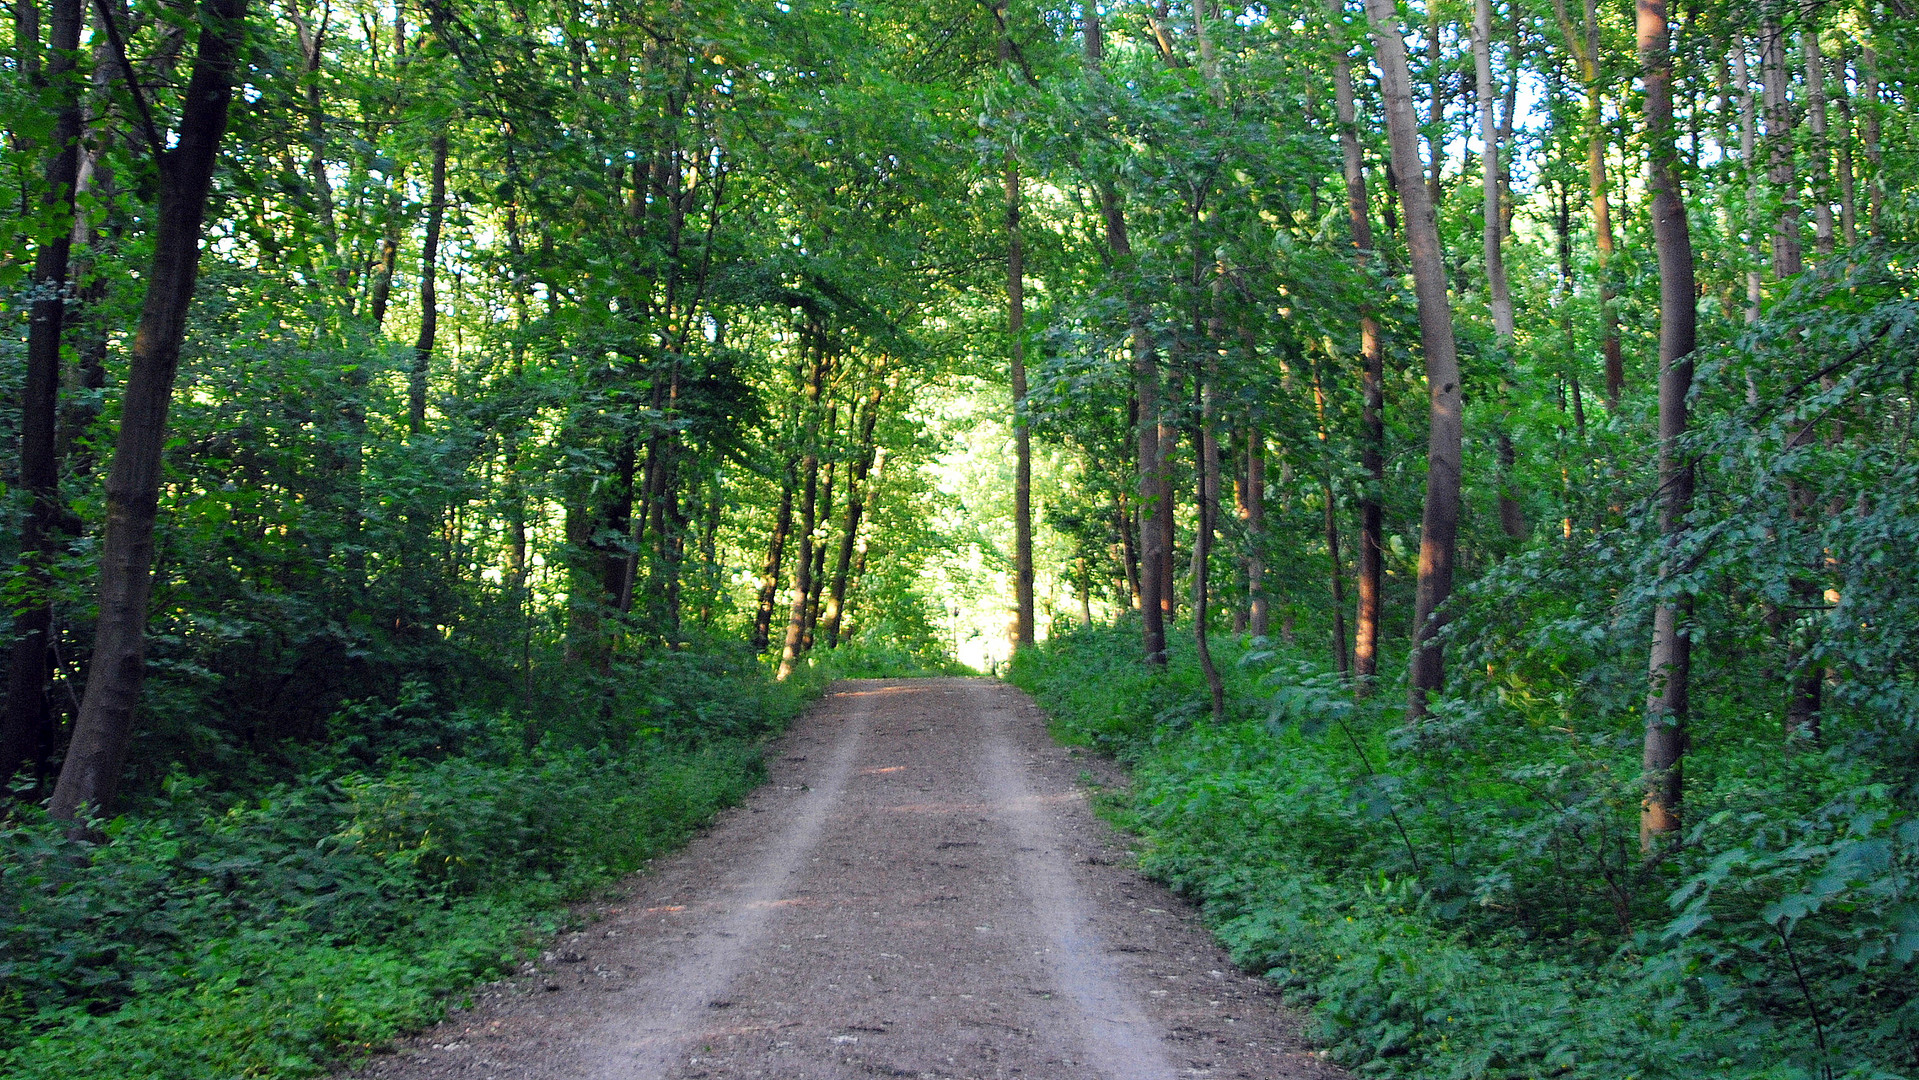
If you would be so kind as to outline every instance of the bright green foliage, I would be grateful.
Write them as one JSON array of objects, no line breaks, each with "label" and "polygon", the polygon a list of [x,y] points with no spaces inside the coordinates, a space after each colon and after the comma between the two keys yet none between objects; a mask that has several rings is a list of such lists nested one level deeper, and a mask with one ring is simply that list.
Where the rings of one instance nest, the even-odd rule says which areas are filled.
[{"label": "bright green foliage", "polygon": [[1037,695],[1063,738],[1099,743],[1134,763],[1133,786],[1105,803],[1117,822],[1141,834],[1141,866],[1196,898],[1237,960],[1310,1001],[1340,1059],[1369,1074],[1432,1077],[1780,1077],[1817,1075],[1822,1060],[1840,1077],[1890,1076],[1911,1069],[1916,995],[1913,851],[1919,836],[1894,791],[1840,753],[1781,757],[1773,740],[1715,741],[1708,768],[1694,774],[1688,796],[1713,811],[1679,852],[1644,863],[1629,830],[1638,805],[1632,734],[1577,733],[1494,702],[1451,701],[1440,722],[1408,732],[1391,706],[1354,705],[1345,686],[1296,654],[1245,653],[1231,682],[1232,720],[1212,725],[1190,654],[1157,677],[1139,667],[1123,630],[1060,637],[1015,665],[1014,680]]}]

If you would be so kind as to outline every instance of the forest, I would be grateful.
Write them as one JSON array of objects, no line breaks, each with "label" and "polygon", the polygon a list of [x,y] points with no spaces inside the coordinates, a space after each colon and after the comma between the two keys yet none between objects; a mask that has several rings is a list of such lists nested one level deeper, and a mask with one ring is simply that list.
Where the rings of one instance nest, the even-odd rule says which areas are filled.
[{"label": "forest", "polygon": [[757,782],[762,746],[834,678],[986,670],[1031,692],[1063,739],[1117,756],[1133,781],[1100,797],[1150,871],[1196,899],[1238,960],[1311,1009],[1329,1054],[1363,1076],[1883,1078],[1919,1073],[1919,229],[1919,12],[1906,0],[1300,0],[1263,4],[985,0],[13,0],[0,73],[1,548],[8,670],[0,733],[0,1072],[21,1078],[312,1076],[440,1015],[567,919],[565,906],[676,844]]}]

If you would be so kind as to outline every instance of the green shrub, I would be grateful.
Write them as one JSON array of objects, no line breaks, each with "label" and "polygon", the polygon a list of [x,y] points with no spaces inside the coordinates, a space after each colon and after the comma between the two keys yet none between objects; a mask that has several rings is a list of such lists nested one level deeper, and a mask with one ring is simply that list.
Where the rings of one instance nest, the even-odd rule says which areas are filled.
[{"label": "green shrub", "polygon": [[1178,649],[1167,673],[1147,672],[1130,629],[1076,633],[1020,655],[1011,678],[1039,700],[1063,740],[1097,744],[1133,764],[1132,787],[1103,803],[1117,822],[1139,834],[1142,869],[1195,898],[1235,959],[1309,1001],[1337,1059],[1368,1075],[1468,1078],[1892,1077],[1919,1065],[1915,1022],[1919,824],[1900,810],[1895,789],[1843,754],[1782,754],[1775,740],[1731,741],[1732,717],[1714,716],[1715,753],[1698,755],[1687,796],[1697,821],[1682,847],[1644,860],[1634,836],[1638,776],[1632,739],[1564,731],[1515,705],[1449,699],[1434,722],[1406,730],[1391,692],[1358,704],[1338,678],[1272,652],[1223,647],[1232,704],[1226,722],[1211,721],[1192,658]]},{"label": "green shrub", "polygon": [[[178,773],[140,810],[105,823],[103,843],[76,842],[35,811],[17,811],[0,834],[0,1074],[19,1078],[94,1076],[174,1078],[305,1075],[441,1015],[449,993],[504,970],[565,915],[559,905],[646,863],[744,795],[760,777],[760,741],[795,712],[814,683],[775,688],[757,667],[698,656],[661,656],[639,665],[645,689],[626,693],[646,707],[605,715],[590,746],[506,716],[436,716],[412,698],[384,711],[364,705],[340,724],[416,747],[415,756],[370,756],[363,741],[305,757],[311,771],[242,800],[215,798],[205,783]],[[418,742],[408,734],[458,732],[459,741]]]}]

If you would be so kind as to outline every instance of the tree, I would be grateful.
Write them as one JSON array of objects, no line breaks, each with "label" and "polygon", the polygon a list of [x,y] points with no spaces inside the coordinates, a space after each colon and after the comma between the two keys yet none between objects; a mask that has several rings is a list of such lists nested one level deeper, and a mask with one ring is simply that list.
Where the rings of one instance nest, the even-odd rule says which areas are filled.
[{"label": "tree", "polygon": [[202,0],[196,57],[175,126],[176,145],[166,150],[135,85],[127,88],[139,100],[149,149],[160,178],[158,221],[146,293],[132,349],[120,430],[107,483],[106,525],[101,548],[100,609],[91,672],[49,813],[73,821],[84,811],[101,813],[112,803],[127,755],[142,681],[156,518],[168,413],[201,255],[201,233],[245,34],[246,0]]},{"label": "tree", "polygon": [[[1680,442],[1686,433],[1696,331],[1695,289],[1692,246],[1681,184],[1673,114],[1674,73],[1665,0],[1637,0],[1636,16],[1638,51],[1645,93],[1644,124],[1649,150],[1648,185],[1653,194],[1652,218],[1660,278],[1660,371],[1658,432],[1659,524],[1669,554],[1683,536],[1694,485],[1691,463],[1686,460]],[[1647,699],[1644,759],[1646,793],[1641,816],[1641,845],[1678,829],[1691,672],[1690,599],[1672,579],[1677,576],[1676,553],[1667,556],[1665,593],[1656,605],[1650,662],[1652,689]]]},{"label": "tree", "polygon": [[1440,611],[1452,589],[1461,485],[1463,428],[1462,395],[1444,260],[1435,211],[1422,177],[1405,46],[1391,0],[1367,0],[1367,12],[1375,44],[1390,146],[1403,210],[1406,245],[1414,279],[1429,398],[1428,460],[1417,585],[1413,651],[1409,669],[1408,719],[1424,717],[1429,696],[1443,684],[1443,651],[1437,637],[1442,621]]}]

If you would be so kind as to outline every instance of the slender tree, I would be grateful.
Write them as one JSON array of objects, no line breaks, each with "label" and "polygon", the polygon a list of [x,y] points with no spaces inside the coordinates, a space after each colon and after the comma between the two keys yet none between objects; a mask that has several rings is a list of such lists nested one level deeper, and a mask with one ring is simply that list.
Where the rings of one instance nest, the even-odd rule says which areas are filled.
[{"label": "slender tree", "polygon": [[1660,527],[1667,549],[1661,594],[1655,607],[1643,763],[1646,786],[1641,816],[1641,843],[1649,848],[1656,838],[1679,829],[1690,684],[1690,596],[1678,590],[1675,549],[1684,533],[1694,485],[1692,467],[1679,444],[1687,429],[1696,318],[1693,252],[1680,177],[1673,108],[1674,68],[1665,0],[1637,0],[1636,29],[1644,97],[1644,138],[1649,149],[1648,186],[1653,195],[1652,220],[1660,281],[1660,334],[1659,433]]},{"label": "slender tree", "polygon": [[45,185],[40,195],[47,233],[38,245],[32,270],[26,378],[20,405],[19,483],[31,499],[20,539],[27,577],[33,587],[29,601],[14,617],[15,642],[11,652],[6,702],[0,714],[0,780],[26,765],[36,769],[50,751],[54,732],[48,686],[53,670],[53,618],[50,569],[62,532],[58,453],[60,357],[63,342],[80,160],[86,84],[78,75],[79,41],[84,9],[81,0],[55,0],[49,10],[49,52],[43,75],[56,110],[52,141],[46,152]]},{"label": "slender tree", "polygon": [[58,819],[75,820],[83,811],[100,813],[112,803],[127,755],[142,681],[157,509],[169,407],[200,259],[202,229],[220,145],[226,130],[236,66],[246,32],[246,0],[203,0],[199,9],[197,53],[175,126],[175,144],[168,150],[151,124],[144,131],[160,178],[154,248],[142,310],[132,346],[118,439],[106,489],[106,524],[102,540],[98,622],[89,679],[49,812]]},{"label": "slender tree", "polygon": [[1428,696],[1443,684],[1443,651],[1437,637],[1441,624],[1440,610],[1452,589],[1462,473],[1463,431],[1462,394],[1444,259],[1433,202],[1424,183],[1404,40],[1393,0],[1367,0],[1366,8],[1374,40],[1394,172],[1399,188],[1408,256],[1413,273],[1429,397],[1428,460],[1416,598],[1413,650],[1409,665],[1408,720],[1424,718]]}]

